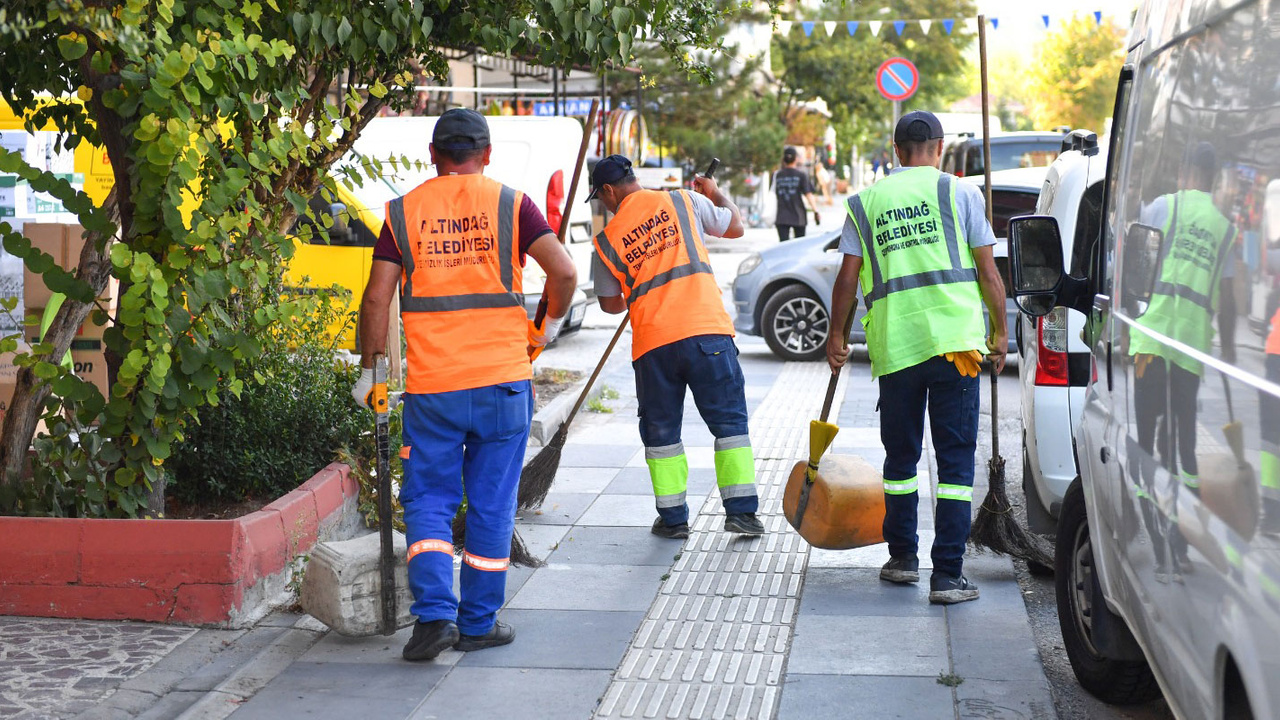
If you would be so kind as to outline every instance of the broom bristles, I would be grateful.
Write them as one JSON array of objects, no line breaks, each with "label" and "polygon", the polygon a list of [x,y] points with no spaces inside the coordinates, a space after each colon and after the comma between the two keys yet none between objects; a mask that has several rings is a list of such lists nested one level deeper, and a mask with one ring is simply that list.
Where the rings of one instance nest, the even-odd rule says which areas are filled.
[{"label": "broom bristles", "polygon": [[551,488],[559,468],[563,448],[567,439],[567,427],[562,425],[550,442],[538,452],[530,462],[523,468],[520,479],[517,500],[518,508],[524,510],[534,510],[542,505]]},{"label": "broom bristles", "polygon": [[[529,551],[519,534],[518,530],[513,530],[509,557],[511,565],[535,568],[541,567],[545,564]],[[455,553],[461,553],[465,548],[465,513],[460,512],[455,516],[452,527],[453,541]]]},{"label": "broom bristles", "polygon": [[1054,564],[1053,551],[1047,540],[1022,528],[1014,514],[1005,489],[1004,462],[1003,458],[993,458],[989,463],[989,490],[972,525],[969,540],[975,546],[1052,568]]}]

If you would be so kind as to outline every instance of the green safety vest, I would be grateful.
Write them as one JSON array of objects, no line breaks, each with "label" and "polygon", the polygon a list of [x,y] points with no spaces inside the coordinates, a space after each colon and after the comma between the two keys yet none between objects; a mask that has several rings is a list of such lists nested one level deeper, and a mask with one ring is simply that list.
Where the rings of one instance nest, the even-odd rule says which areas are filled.
[{"label": "green safety vest", "polygon": [[863,320],[874,378],[905,369],[947,352],[985,351],[986,346],[983,308],[975,262],[960,222],[955,199],[955,178],[932,167],[918,167],[893,174],[849,199],[846,208],[861,241],[864,261],[860,273],[860,284],[869,308]]},{"label": "green safety vest", "polygon": [[[1168,196],[1169,210],[1162,230],[1165,238],[1158,277],[1147,309],[1136,321],[1138,325],[1206,353],[1211,350],[1214,332],[1213,319],[1217,306],[1222,268],[1231,244],[1231,226],[1207,193],[1197,190],[1183,190]],[[1130,354],[1140,353],[1161,356],[1197,375],[1203,372],[1202,364],[1190,356],[1166,345],[1158,339],[1139,331],[1131,335]]]}]

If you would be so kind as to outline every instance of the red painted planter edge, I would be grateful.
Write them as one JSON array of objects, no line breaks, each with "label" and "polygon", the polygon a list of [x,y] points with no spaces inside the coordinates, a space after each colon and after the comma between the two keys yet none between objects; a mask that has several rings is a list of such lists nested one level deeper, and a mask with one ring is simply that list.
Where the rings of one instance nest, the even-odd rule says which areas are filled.
[{"label": "red painted planter edge", "polygon": [[196,624],[226,624],[242,606],[246,590],[264,578],[284,570],[291,560],[315,546],[320,526],[341,513],[347,498],[358,495],[358,486],[347,465],[333,462],[295,489],[256,512],[231,520],[120,520],[0,517],[0,537],[5,538],[5,550],[0,555],[0,615],[13,615],[95,619],[125,619]]}]

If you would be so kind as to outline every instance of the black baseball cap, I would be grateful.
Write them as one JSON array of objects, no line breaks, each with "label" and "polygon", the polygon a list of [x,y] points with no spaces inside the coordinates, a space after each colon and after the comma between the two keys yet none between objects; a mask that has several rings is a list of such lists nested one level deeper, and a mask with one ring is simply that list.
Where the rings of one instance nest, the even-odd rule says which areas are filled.
[{"label": "black baseball cap", "polygon": [[483,148],[489,146],[490,142],[489,128],[483,116],[473,110],[464,108],[454,108],[443,113],[437,121],[433,131],[432,144],[438,148],[450,150],[461,150]]},{"label": "black baseball cap", "polygon": [[601,187],[606,184],[614,184],[632,175],[632,161],[623,155],[614,154],[602,159],[595,167],[591,176],[592,189],[586,200],[589,201],[596,198]]},{"label": "black baseball cap", "polygon": [[932,112],[920,110],[907,113],[900,118],[895,128],[893,140],[895,144],[901,144],[907,142],[920,142],[944,138],[944,133],[940,121]]}]

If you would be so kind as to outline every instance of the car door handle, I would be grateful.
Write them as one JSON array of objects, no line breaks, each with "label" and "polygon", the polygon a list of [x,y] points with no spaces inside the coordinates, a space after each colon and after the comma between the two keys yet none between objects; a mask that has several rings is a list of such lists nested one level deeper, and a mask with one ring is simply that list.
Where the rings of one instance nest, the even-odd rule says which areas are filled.
[{"label": "car door handle", "polygon": [[1096,294],[1093,302],[1093,306],[1096,311],[1103,313],[1109,312],[1111,308],[1111,297],[1103,294]]}]

